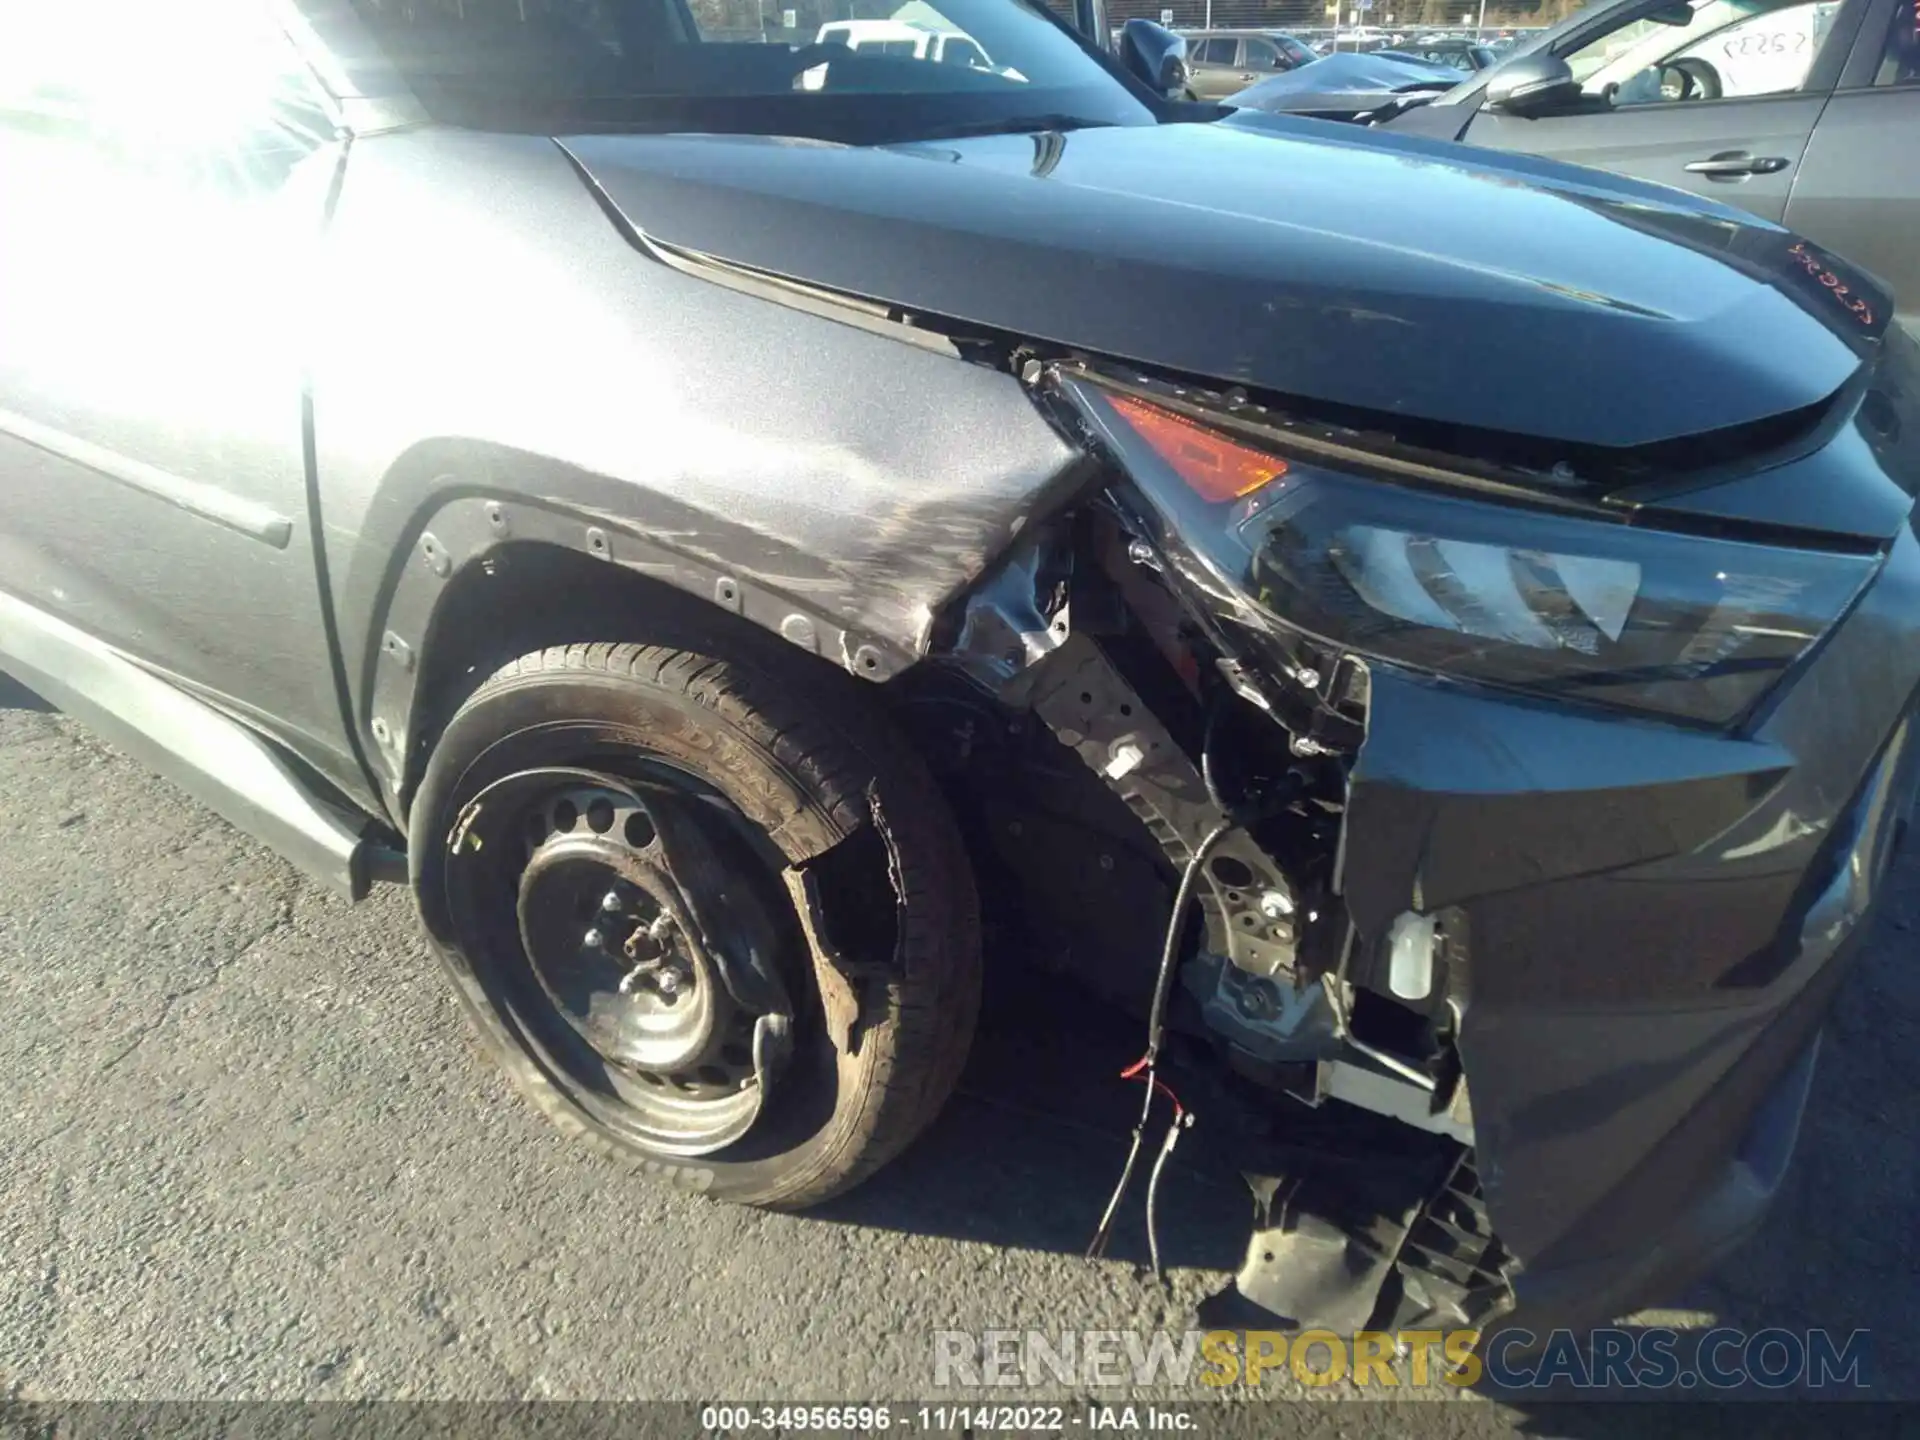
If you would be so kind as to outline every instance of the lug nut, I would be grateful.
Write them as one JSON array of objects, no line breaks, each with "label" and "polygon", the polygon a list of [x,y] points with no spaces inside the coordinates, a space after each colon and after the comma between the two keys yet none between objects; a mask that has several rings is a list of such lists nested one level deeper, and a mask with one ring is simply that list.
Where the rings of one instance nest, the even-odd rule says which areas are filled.
[{"label": "lug nut", "polygon": [[603,933],[597,928],[590,928],[584,935],[584,943],[587,948],[600,948],[604,942]]},{"label": "lug nut", "polygon": [[601,909],[608,913],[616,913],[621,910],[623,903],[620,896],[617,892],[610,891],[602,898]]},{"label": "lug nut", "polygon": [[1270,920],[1278,920],[1291,915],[1295,908],[1293,901],[1284,892],[1274,889],[1268,889],[1260,895],[1258,903],[1261,913]]}]

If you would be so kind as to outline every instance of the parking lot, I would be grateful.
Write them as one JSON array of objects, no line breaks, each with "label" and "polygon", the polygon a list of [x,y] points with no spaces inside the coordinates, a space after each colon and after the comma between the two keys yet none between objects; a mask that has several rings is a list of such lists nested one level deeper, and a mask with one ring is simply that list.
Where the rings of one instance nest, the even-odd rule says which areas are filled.
[{"label": "parking lot", "polygon": [[[9,1397],[907,1399],[931,1392],[931,1333],[939,1329],[1183,1328],[1239,1258],[1246,1206],[1236,1180],[1212,1163],[1201,1126],[1161,1198],[1172,1283],[1164,1294],[1143,1276],[1137,1214],[1106,1263],[1079,1258],[1121,1154],[1133,1095],[1111,1077],[1138,1040],[1094,1011],[1062,1037],[1032,1019],[1033,981],[994,975],[984,1035],[958,1099],[914,1150],[855,1195],[805,1218],[731,1209],[648,1186],[562,1142],[480,1060],[395,889],[351,908],[74,725],[10,688],[0,718],[0,1081],[9,1096],[0,1128],[0,1392]],[[1919,1318],[1920,1141],[1913,1126],[1920,1005],[1911,929],[1920,919],[1920,857],[1910,854],[1864,967],[1840,1004],[1794,1181],[1761,1237],[1667,1319],[1876,1331],[1875,1391],[1920,1397],[1899,1345]]]}]

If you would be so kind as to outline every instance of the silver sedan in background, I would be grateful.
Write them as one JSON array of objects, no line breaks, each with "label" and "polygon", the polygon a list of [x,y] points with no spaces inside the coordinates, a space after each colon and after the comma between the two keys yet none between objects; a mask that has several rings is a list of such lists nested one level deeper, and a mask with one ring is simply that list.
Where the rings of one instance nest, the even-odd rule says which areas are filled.
[{"label": "silver sedan in background", "polygon": [[1595,166],[1676,186],[1779,222],[1851,260],[1889,284],[1911,329],[1920,310],[1920,85],[1920,15],[1910,0],[1600,0],[1513,55],[1436,98],[1374,119],[1389,128]]}]

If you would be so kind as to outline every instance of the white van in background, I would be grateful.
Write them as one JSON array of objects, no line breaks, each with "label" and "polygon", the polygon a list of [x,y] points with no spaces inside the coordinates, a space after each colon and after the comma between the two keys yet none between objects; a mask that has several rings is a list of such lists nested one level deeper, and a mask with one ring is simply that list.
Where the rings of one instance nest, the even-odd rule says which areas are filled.
[{"label": "white van in background", "polygon": [[991,60],[973,39],[957,31],[937,31],[891,19],[831,21],[822,26],[816,37],[816,43],[838,43],[856,51],[933,61],[989,71],[996,69]]}]

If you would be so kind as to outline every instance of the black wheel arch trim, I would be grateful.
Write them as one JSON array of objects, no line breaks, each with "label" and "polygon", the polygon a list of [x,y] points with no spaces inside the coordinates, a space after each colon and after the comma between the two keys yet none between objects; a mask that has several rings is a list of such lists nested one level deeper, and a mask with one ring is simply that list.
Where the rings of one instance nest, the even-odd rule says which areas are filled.
[{"label": "black wheel arch trim", "polygon": [[[394,818],[402,819],[421,768],[422,677],[439,632],[449,589],[515,546],[548,546],[670,586],[723,614],[736,616],[863,679],[883,682],[919,658],[915,639],[846,623],[827,607],[797,598],[767,576],[777,567],[790,582],[823,581],[799,554],[773,555],[774,543],[735,524],[692,513],[677,502],[537,457],[487,446],[452,444],[417,448],[412,478],[399,466],[368,521],[379,530],[359,536],[358,554],[385,558],[383,569],[357,564],[347,578],[343,637],[357,725]],[[758,570],[727,562],[718,550],[766,556]]]},{"label": "black wheel arch trim", "polygon": [[[763,502],[741,517],[717,515],[662,492],[530,451],[462,437],[417,442],[386,470],[334,572],[344,664],[355,722],[390,817],[400,829],[420,766],[423,690],[446,596],[509,546],[545,546],[667,587],[722,616],[733,616],[866,681],[888,682],[927,653],[936,609],[996,564],[1024,527],[1085,487],[1097,473],[1083,451],[1061,450],[1062,465],[1016,503],[1006,494],[915,507],[906,493],[887,520],[897,531],[869,564],[816,555],[783,538]],[[877,523],[872,515],[857,515],[849,524]]]}]

